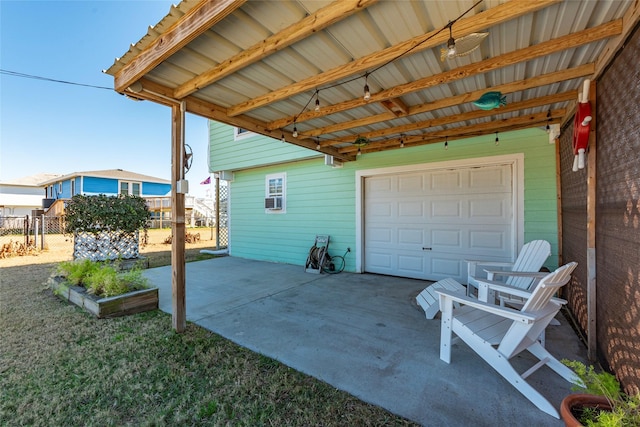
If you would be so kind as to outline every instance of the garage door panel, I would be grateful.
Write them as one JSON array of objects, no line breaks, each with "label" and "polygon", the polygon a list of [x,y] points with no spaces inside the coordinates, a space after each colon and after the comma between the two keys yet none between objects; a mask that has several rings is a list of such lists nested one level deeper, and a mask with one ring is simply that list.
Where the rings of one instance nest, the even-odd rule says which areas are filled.
[{"label": "garage door panel", "polygon": [[438,171],[429,173],[431,176],[429,192],[431,194],[450,194],[453,192],[457,193],[461,189],[463,188],[463,175],[460,171],[448,170],[446,171]]},{"label": "garage door panel", "polygon": [[476,168],[469,170],[469,187],[472,189],[480,189],[485,192],[510,192],[512,188],[512,178],[510,169],[506,169],[501,166],[494,167],[488,167]]},{"label": "garage door panel", "polygon": [[392,243],[392,237],[395,233],[391,228],[385,227],[386,228],[378,227],[370,227],[365,236],[369,243],[373,245],[378,244],[388,244]]},{"label": "garage door panel", "polygon": [[457,229],[436,229],[431,231],[431,247],[437,250],[444,250],[445,248],[449,250],[461,250],[463,247],[463,230]]},{"label": "garage door panel", "polygon": [[471,231],[469,234],[469,249],[476,253],[480,253],[487,256],[498,257],[510,257],[511,252],[511,247],[510,243],[512,239],[512,235],[500,228],[496,228],[492,230],[488,228],[488,229]]},{"label": "garage door panel", "polygon": [[388,176],[381,176],[379,177],[370,178],[366,180],[366,185],[365,189],[369,191],[373,191],[379,194],[390,193],[395,190],[393,184],[396,178]]},{"label": "garage door panel", "polygon": [[435,219],[444,217],[448,219],[457,218],[461,218],[463,214],[463,202],[459,200],[449,199],[444,199],[440,200],[433,200],[430,204],[430,208],[431,218]]},{"label": "garage door panel", "polygon": [[369,254],[367,254],[371,267],[375,269],[384,274],[391,274],[392,270],[393,262],[393,257],[390,253],[386,252],[382,252],[371,250]]},{"label": "garage door panel", "polygon": [[458,277],[462,275],[462,271],[461,264],[460,260],[443,257],[433,256],[431,259],[431,264],[430,268],[432,276],[434,280],[438,280],[449,277]]},{"label": "garage door panel", "polygon": [[397,241],[400,246],[407,245],[413,248],[418,246],[422,247],[423,239],[423,227],[416,227],[404,228],[404,227],[398,229],[397,235],[398,237]]},{"label": "garage door panel", "polygon": [[414,201],[403,201],[398,203],[398,216],[402,218],[407,217],[422,217],[424,214],[423,203],[419,199]]},{"label": "garage door panel", "polygon": [[424,262],[425,260],[423,256],[409,255],[398,255],[398,270],[402,273],[408,275],[412,277],[422,277],[424,270]]},{"label": "garage door panel", "polygon": [[507,197],[511,195],[502,194],[499,198],[493,196],[468,200],[469,212],[469,216],[480,221],[490,221],[492,222],[499,221],[503,223],[511,223],[512,217],[511,200]]},{"label": "garage door panel", "polygon": [[423,193],[424,189],[424,174],[413,174],[409,175],[398,175],[398,191],[407,194],[416,193],[414,194],[419,194]]},{"label": "garage door panel", "polygon": [[393,215],[394,205],[390,202],[376,202],[369,205],[367,212],[371,220],[390,219]]},{"label": "garage door panel", "polygon": [[364,209],[364,271],[422,279],[435,280],[450,277],[466,283],[466,259],[481,259],[510,260],[514,247],[514,229],[515,221],[513,203],[512,164],[460,168],[457,170],[432,170],[386,177],[365,178]]}]

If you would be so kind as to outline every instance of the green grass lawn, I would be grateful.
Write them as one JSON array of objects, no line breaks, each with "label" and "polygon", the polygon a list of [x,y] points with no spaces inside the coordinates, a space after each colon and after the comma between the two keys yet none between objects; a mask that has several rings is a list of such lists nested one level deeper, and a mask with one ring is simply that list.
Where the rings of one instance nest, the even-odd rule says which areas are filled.
[{"label": "green grass lawn", "polygon": [[325,383],[296,371],[274,360],[252,352],[193,324],[189,324],[184,334],[172,332],[170,315],[157,311],[113,319],[97,319],[76,306],[55,297],[44,285],[55,264],[37,264],[5,268],[0,265],[0,410],[0,425],[85,426],[203,425],[222,426],[404,426],[413,424],[378,407],[367,404]]}]

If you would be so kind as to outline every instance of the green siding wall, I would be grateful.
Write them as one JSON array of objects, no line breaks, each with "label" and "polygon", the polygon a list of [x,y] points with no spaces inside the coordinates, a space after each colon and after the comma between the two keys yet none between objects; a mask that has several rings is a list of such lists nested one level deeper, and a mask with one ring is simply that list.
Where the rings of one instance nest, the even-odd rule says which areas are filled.
[{"label": "green siding wall", "polygon": [[[331,234],[329,251],[333,255],[343,255],[347,247],[355,251],[355,180],[357,170],[370,169],[519,153],[525,153],[525,203],[525,242],[536,239],[547,239],[552,245],[552,255],[545,266],[556,269],[558,262],[556,168],[555,145],[549,144],[547,134],[538,128],[500,134],[500,146],[494,146],[495,135],[490,135],[457,141],[449,140],[449,150],[444,150],[443,143],[361,155],[356,162],[348,162],[341,168],[325,167],[323,158],[291,162],[236,172],[231,187],[230,220],[230,249],[233,256],[303,265],[316,234]],[[266,214],[264,210],[265,175],[287,172],[286,214]],[[347,271],[355,271],[355,259],[354,252],[346,255]]]},{"label": "green siding wall", "polygon": [[295,160],[313,158],[324,158],[319,153],[287,143],[283,143],[279,140],[265,137],[257,134],[249,135],[234,141],[234,128],[228,125],[209,120],[209,138],[210,162],[209,171],[214,172],[226,170],[237,170]]}]

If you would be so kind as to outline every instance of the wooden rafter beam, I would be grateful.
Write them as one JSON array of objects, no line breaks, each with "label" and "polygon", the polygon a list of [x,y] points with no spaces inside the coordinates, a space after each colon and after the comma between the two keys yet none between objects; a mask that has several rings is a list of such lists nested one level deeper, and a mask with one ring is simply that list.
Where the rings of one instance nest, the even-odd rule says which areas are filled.
[{"label": "wooden rafter beam", "polygon": [[[543,126],[547,123],[558,123],[566,111],[563,109],[552,110],[549,116],[547,112],[522,116],[514,118],[493,120],[489,122],[468,126],[426,133],[414,136],[404,136],[403,139],[406,146],[420,145],[442,141],[447,137],[450,141],[467,137],[479,136],[492,133],[499,131],[503,132],[508,131],[539,126]],[[399,137],[394,139],[370,143],[366,146],[361,148],[361,152],[365,153],[384,150],[394,146],[399,146]],[[354,153],[358,151],[358,147],[352,145],[343,147],[338,150],[343,153]]]},{"label": "wooden rafter beam", "polygon": [[174,97],[180,99],[225,77],[239,70],[263,59],[270,55],[311,35],[373,4],[379,0],[337,0],[281,31],[225,60],[216,66],[180,85],[174,92]]},{"label": "wooden rafter beam", "polygon": [[[576,91],[571,90],[561,93],[544,96],[510,104],[490,111],[481,110],[473,111],[466,113],[454,114],[438,118],[370,132],[357,134],[370,140],[371,139],[394,135],[456,123],[479,119],[512,112],[549,105],[570,100],[576,98]],[[330,142],[332,145],[341,144],[353,141],[354,137],[343,137]],[[320,145],[326,145],[325,142]]]},{"label": "wooden rafter beam", "polygon": [[[572,48],[618,35],[622,30],[622,20],[615,20],[610,22],[528,47],[482,61],[474,63],[398,86],[371,95],[369,102],[379,102],[386,99],[399,97],[406,94],[469,77],[480,73],[484,73],[541,57]],[[314,111],[305,112],[295,116],[298,123],[315,118],[324,116],[359,107],[367,103],[361,98],[327,106],[318,112]],[[283,127],[293,122],[293,117],[289,117],[268,124],[270,128],[278,124]]]},{"label": "wooden rafter beam", "polygon": [[241,6],[247,0],[208,0],[196,5],[177,22],[165,33],[158,38],[113,76],[115,91],[122,92],[127,88],[186,45]]},{"label": "wooden rafter beam", "polygon": [[[284,136],[285,141],[295,145],[313,150],[325,154],[329,154],[342,161],[347,162],[355,160],[355,156],[339,152],[336,148],[329,146],[318,150],[316,142],[306,139],[294,138],[291,132],[272,131],[267,130],[264,123],[256,119],[244,115],[232,117],[227,116],[225,108],[199,99],[193,96],[189,96],[183,99],[186,103],[186,111],[199,116],[238,127],[269,137],[276,139],[280,139]],[[141,78],[140,82],[143,88],[141,92],[135,93],[135,96],[140,99],[160,102],[166,105],[176,105],[180,101],[172,102],[171,100],[172,90],[157,83]]]},{"label": "wooden rafter beam", "polygon": [[381,101],[381,105],[386,109],[392,113],[397,117],[405,116],[409,113],[409,109],[400,98],[395,98]]},{"label": "wooden rafter beam", "polygon": [[[558,71],[531,78],[492,87],[491,90],[507,94],[511,93],[548,85],[559,82],[592,75],[595,69],[595,64],[592,63],[565,70]],[[301,133],[299,137],[314,137],[358,127],[370,125],[394,119],[394,115],[390,113],[381,113],[381,114],[341,123],[307,131]],[[473,91],[458,95],[441,99],[428,103],[411,107],[408,110],[407,116],[424,113],[444,108],[447,108],[471,102],[479,98],[487,89]]]},{"label": "wooden rafter beam", "polygon": [[[438,29],[421,36],[417,37],[375,53],[355,60],[350,63],[334,68],[326,72],[308,78],[277,90],[270,92],[229,108],[229,116],[241,114],[260,107],[292,96],[366,71],[386,63],[396,58],[399,52],[406,52],[412,49],[412,54],[446,43],[449,36],[448,32]],[[459,37],[488,28],[547,7],[559,2],[559,0],[539,0],[535,1],[523,0],[514,0],[491,8],[472,17],[460,19],[456,24],[456,33]]]}]

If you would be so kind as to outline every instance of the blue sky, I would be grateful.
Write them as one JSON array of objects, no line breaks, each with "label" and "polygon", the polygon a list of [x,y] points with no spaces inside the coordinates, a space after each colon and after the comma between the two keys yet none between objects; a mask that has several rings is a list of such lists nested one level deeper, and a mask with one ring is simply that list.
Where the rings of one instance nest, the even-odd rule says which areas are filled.
[{"label": "blue sky", "polygon": [[[68,174],[72,172],[119,168],[170,180],[170,109],[147,101],[135,102],[110,90],[64,84],[0,74],[0,182],[40,173]],[[134,43],[144,36],[149,25],[155,25],[168,13],[172,2],[155,0],[121,1],[14,1],[0,0],[0,69],[9,71],[83,84],[113,88],[113,77],[102,73]],[[207,186],[198,184],[208,176],[207,153],[207,120],[188,113],[186,127],[186,142],[194,151],[193,166],[187,175],[190,185],[190,194],[204,197]]]}]

